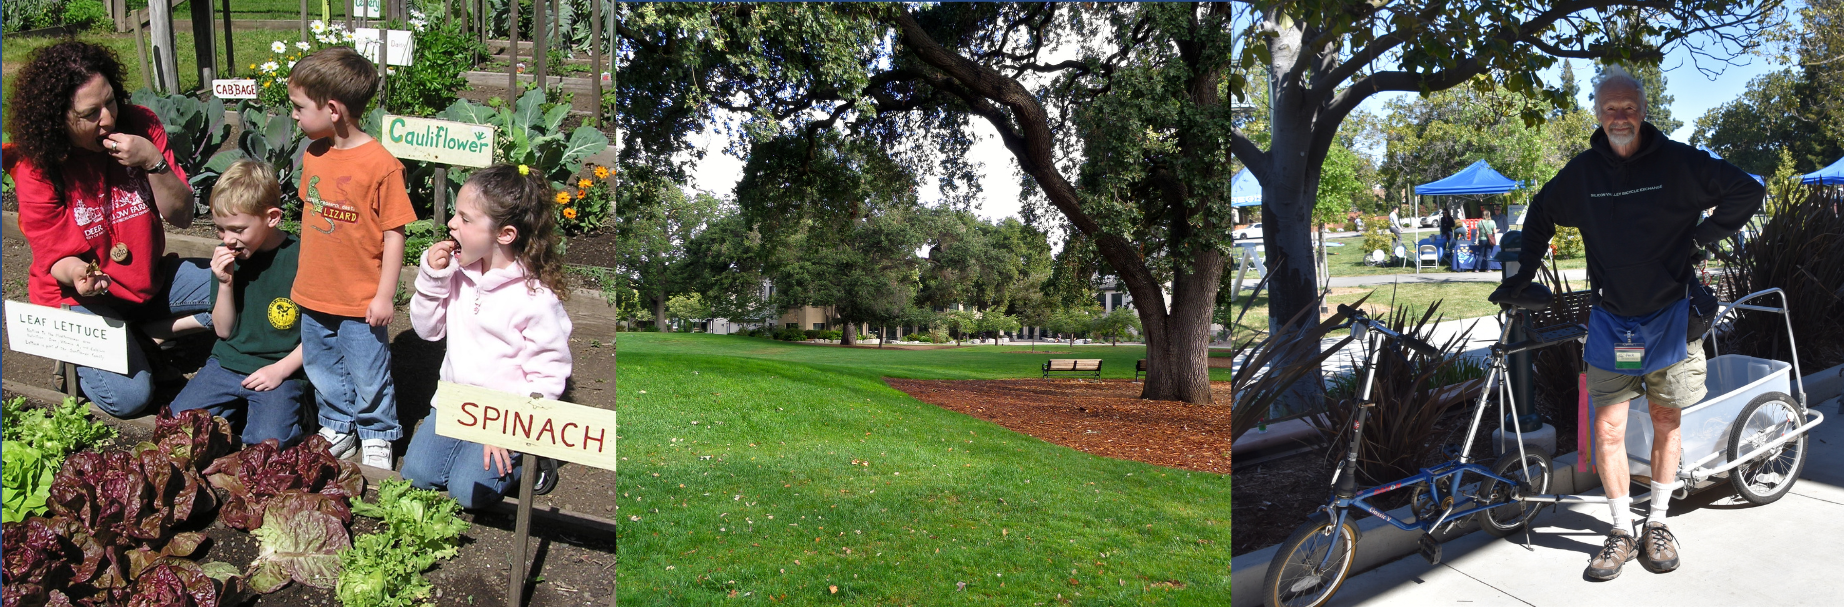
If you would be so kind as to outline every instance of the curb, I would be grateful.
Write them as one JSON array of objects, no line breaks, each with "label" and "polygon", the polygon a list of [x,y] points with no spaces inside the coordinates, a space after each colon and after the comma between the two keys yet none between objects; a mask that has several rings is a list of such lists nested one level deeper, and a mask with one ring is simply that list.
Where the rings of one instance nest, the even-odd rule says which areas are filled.
[{"label": "curb", "polygon": [[[619,321],[614,317],[615,307],[609,304],[604,293],[598,290],[575,288],[569,299],[561,303],[571,316],[582,315],[605,319],[610,322]],[[209,259],[219,242],[210,239],[168,232],[165,236],[167,253],[177,253],[181,258],[204,258]],[[9,211],[4,213],[4,237],[24,240],[24,236],[18,227],[18,213]],[[399,289],[413,292],[418,269],[414,266],[406,266],[400,270]]]},{"label": "curb", "polygon": [[[1396,560],[1419,552],[1420,531],[1404,531],[1372,516],[1357,523],[1359,539],[1351,573],[1352,577]],[[1232,588],[1249,589],[1245,592],[1232,593],[1232,607],[1256,607],[1264,604],[1261,595],[1269,565],[1277,549],[1278,545],[1231,558]],[[1577,472],[1578,453],[1569,453],[1554,458],[1553,490],[1558,494],[1578,494],[1601,487],[1598,475]],[[1804,376],[1802,380],[1807,394],[1807,406],[1813,406],[1839,396],[1844,390],[1844,364]],[[1470,522],[1450,537],[1455,538],[1478,529],[1477,522]],[[1408,516],[1410,508],[1404,507],[1388,512],[1391,517],[1402,518]]]},{"label": "curb", "polygon": [[[571,525],[581,529],[614,537],[617,533],[617,525],[615,521],[588,514],[569,511],[553,506],[542,506],[534,504],[531,511],[534,515],[550,522]],[[53,403],[62,402],[65,397],[63,393],[11,380],[3,380],[4,389],[36,400]],[[127,419],[113,417],[86,399],[91,415],[96,419],[108,424],[129,425],[151,433],[154,429],[155,415],[148,415]],[[355,463],[369,483],[375,485],[384,480],[401,478],[395,471]],[[501,502],[490,508],[492,512],[515,515],[520,498],[508,496]]]}]

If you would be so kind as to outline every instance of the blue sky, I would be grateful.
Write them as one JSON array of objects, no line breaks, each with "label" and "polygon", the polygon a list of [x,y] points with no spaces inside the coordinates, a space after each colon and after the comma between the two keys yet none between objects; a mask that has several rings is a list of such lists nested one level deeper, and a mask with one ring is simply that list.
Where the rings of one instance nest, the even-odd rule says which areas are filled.
[{"label": "blue sky", "polygon": [[[1675,50],[1661,63],[1666,79],[1666,92],[1674,98],[1670,106],[1674,117],[1685,125],[1669,135],[1674,139],[1688,142],[1696,119],[1717,106],[1740,96],[1752,78],[1784,67],[1762,57],[1742,57],[1735,60],[1742,65],[1712,65],[1706,58],[1704,68],[1721,69],[1721,74],[1712,79],[1699,71],[1687,52]],[[977,213],[990,220],[1019,216],[1021,190],[1012,154],[997,142],[996,132],[982,120],[974,120],[975,130],[981,139],[971,150],[970,159],[984,164],[986,174],[982,181],[985,196]],[[693,187],[728,196],[741,175],[742,162],[721,152],[728,140],[708,132],[694,141],[708,152],[694,172]],[[1593,61],[1572,61],[1576,79],[1582,89],[1579,101],[1586,108],[1594,70]],[[1363,110],[1378,114],[1388,100],[1414,93],[1386,93],[1373,96],[1362,106]],[[1561,72],[1559,65],[1542,73],[1546,82],[1555,82]],[[1803,6],[1803,2],[1795,0],[1787,3],[1795,8]],[[937,197],[927,192],[924,199]]]}]

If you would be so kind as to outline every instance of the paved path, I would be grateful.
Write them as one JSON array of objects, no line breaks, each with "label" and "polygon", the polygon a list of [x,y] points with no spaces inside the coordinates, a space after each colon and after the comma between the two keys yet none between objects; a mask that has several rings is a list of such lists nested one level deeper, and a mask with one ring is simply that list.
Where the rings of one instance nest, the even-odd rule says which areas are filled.
[{"label": "paved path", "polygon": [[[1408,273],[1379,275],[1355,276],[1339,276],[1330,278],[1330,287],[1350,287],[1374,285],[1386,285],[1399,282],[1403,284],[1433,283],[1482,282],[1499,282],[1502,278],[1502,274],[1496,271],[1486,272],[1454,272],[1443,269],[1426,269],[1417,274],[1411,269]],[[1585,284],[1587,279],[1587,271],[1583,269],[1562,270],[1563,276],[1573,284]],[[1252,275],[1244,278],[1243,291],[1251,291],[1260,278]],[[1233,282],[1233,278],[1225,283]]]},{"label": "paved path", "polygon": [[1761,605],[1843,605],[1835,565],[1844,558],[1844,421],[1835,398],[1814,408],[1829,417],[1808,440],[1809,457],[1799,482],[1778,502],[1758,507],[1739,500],[1725,482],[1672,505],[1669,520],[1680,541],[1682,565],[1675,573],[1654,574],[1631,561],[1616,580],[1600,583],[1587,581],[1582,572],[1607,531],[1609,515],[1606,505],[1584,504],[1540,513],[1527,551],[1521,535],[1499,540],[1478,532],[1444,544],[1444,563],[1432,567],[1417,555],[1404,558],[1348,580],[1332,605],[1405,606],[1465,605],[1476,606],[1667,605],[1674,607]]}]

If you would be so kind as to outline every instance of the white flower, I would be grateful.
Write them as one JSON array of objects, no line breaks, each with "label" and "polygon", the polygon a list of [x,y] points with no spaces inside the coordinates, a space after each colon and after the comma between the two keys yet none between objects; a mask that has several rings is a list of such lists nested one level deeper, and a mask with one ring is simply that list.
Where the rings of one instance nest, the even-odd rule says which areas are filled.
[{"label": "white flower", "polygon": [[310,45],[305,41],[298,41],[295,46],[300,50],[305,51],[309,49]]},{"label": "white flower", "polygon": [[318,34],[322,33],[328,28],[324,21],[316,19],[310,22],[310,29],[313,33]]},{"label": "white flower", "polygon": [[293,61],[291,60],[288,64],[289,69],[292,70],[295,66],[297,62],[298,61]]},{"label": "white flower", "polygon": [[342,31],[341,34],[342,40],[349,42],[354,39],[352,32]]},{"label": "white flower", "polygon": [[331,44],[337,41],[335,37],[328,35],[319,35],[315,37],[318,41],[324,44]]},{"label": "white flower", "polygon": [[261,70],[265,73],[272,73],[279,69],[279,65],[275,61],[270,61],[265,63],[261,66]]},{"label": "white flower", "polygon": [[286,52],[287,46],[283,41],[274,41],[271,46],[272,52],[278,54]]},{"label": "white flower", "polygon": [[395,75],[396,73],[396,69],[387,67],[387,75]]}]

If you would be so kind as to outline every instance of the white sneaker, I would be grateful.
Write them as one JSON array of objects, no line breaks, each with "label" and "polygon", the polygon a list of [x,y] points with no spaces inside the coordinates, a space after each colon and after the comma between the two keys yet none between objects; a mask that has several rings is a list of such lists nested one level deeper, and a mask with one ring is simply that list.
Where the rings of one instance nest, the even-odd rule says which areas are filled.
[{"label": "white sneaker", "polygon": [[330,444],[329,453],[336,459],[347,459],[353,455],[357,446],[357,437],[353,434],[344,434],[336,432],[327,427],[322,427],[317,433]]},{"label": "white sneaker", "polygon": [[362,439],[361,444],[362,457],[361,464],[387,470],[393,470],[393,453],[390,441],[383,439]]}]

